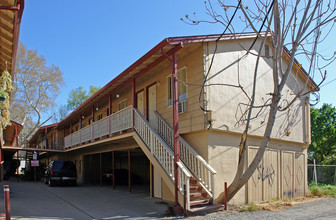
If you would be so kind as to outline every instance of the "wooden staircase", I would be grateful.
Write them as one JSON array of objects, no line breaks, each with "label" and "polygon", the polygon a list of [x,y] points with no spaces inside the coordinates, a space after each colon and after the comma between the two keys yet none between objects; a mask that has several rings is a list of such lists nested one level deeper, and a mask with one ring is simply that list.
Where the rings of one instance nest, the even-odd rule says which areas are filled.
[{"label": "wooden staircase", "polygon": [[209,197],[208,193],[204,190],[202,186],[199,185],[197,180],[193,178],[190,181],[190,209],[188,210],[188,214],[193,215],[197,213],[205,212],[209,212],[223,210],[224,206],[220,204],[213,204],[213,199]]},{"label": "wooden staircase", "polygon": [[[179,179],[178,183],[179,201],[181,205],[185,204],[184,208],[188,214],[193,214],[201,212],[208,212],[223,209],[223,205],[215,205],[215,176],[216,172],[197,152],[193,150],[191,146],[180,136],[180,162],[178,162],[178,171]],[[164,120],[157,120],[162,123],[155,127],[159,129],[154,129],[138,110],[134,108],[134,129],[137,135],[134,137],[144,152],[154,165],[157,164],[158,168],[162,168],[166,174],[165,181],[171,188],[172,193],[174,190],[174,155],[172,147],[172,130],[170,126],[162,121]],[[184,191],[184,186],[187,189]],[[145,147],[143,148],[141,142]],[[166,132],[162,132],[164,129]],[[168,184],[170,181],[172,184]]]}]

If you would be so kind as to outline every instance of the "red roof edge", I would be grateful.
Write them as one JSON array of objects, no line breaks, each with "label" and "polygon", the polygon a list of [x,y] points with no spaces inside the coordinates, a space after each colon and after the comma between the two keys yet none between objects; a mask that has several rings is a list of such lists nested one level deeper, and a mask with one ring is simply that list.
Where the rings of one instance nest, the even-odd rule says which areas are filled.
[{"label": "red roof edge", "polygon": [[[300,70],[309,81],[312,85],[313,83],[313,85],[317,91],[320,91],[320,88],[319,87],[309,75],[299,62],[298,62],[296,58],[294,58],[294,64],[300,67],[299,70],[300,68]],[[284,46],[284,50],[289,57],[291,57],[291,54],[287,47]]]},{"label": "red roof edge", "polygon": [[23,125],[20,124],[12,120],[10,120],[11,123],[23,128]]},{"label": "red roof edge", "polygon": [[[165,39],[159,43],[143,56],[140,58],[134,63],[126,69],[120,74],[103,87],[99,90],[97,92],[84,102],[78,107],[69,114],[66,118],[62,120],[63,121],[71,117],[76,112],[88,103],[99,95],[105,90],[120,79],[121,78],[134,69],[139,65],[153,54],[159,50],[163,47],[169,44],[168,40],[166,39]],[[61,122],[59,123],[61,126]]]}]

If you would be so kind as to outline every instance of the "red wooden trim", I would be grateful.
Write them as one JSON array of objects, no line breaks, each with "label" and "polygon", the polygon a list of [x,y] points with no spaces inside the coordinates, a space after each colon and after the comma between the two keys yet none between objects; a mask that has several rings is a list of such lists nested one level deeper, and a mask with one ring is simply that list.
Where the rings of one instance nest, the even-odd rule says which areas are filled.
[{"label": "red wooden trim", "polygon": [[[112,113],[112,94],[109,94],[109,115],[107,116],[110,116]],[[111,119],[109,118],[109,124],[108,122],[109,126],[109,135],[108,136],[112,135],[111,134]]]},{"label": "red wooden trim", "polygon": [[130,150],[128,150],[128,170],[129,170],[128,175],[129,179],[128,177],[129,192],[131,192],[131,170],[130,155]]},{"label": "red wooden trim", "polygon": [[175,206],[179,205],[178,200],[178,181],[179,183],[178,167],[177,163],[179,160],[179,141],[178,114],[178,92],[177,71],[177,59],[176,54],[175,52],[173,56],[172,71],[172,79],[173,99],[173,123],[174,143],[174,170],[175,182]]},{"label": "red wooden trim", "polygon": [[[136,100],[135,94],[136,96],[135,91],[136,91],[135,88],[135,78],[132,78],[132,107],[135,108],[136,106],[136,102],[135,98]],[[132,125],[132,129],[134,129],[134,122],[135,124],[134,119],[134,111],[132,111],[132,119],[133,123]]]},{"label": "red wooden trim", "polygon": [[23,12],[25,4],[25,1],[23,0],[18,0],[17,3],[17,8],[20,10],[16,11],[15,12],[15,18],[13,38],[12,63],[11,70],[11,74],[14,80],[14,75],[16,63],[17,50],[18,46],[20,29],[22,17]]},{"label": "red wooden trim", "polygon": [[168,45],[168,43],[167,39],[165,39],[162,41],[153,48],[143,56],[125,70],[115,78],[98,91],[92,96],[83,103],[78,107],[69,115],[63,120],[65,120],[71,118],[73,113],[74,113],[90,102],[95,98],[98,96],[112,85],[122,78],[138,66],[143,63],[143,62],[154,54],[161,48],[167,45]]},{"label": "red wooden trim", "polygon": [[19,6],[0,6],[0,10],[4,10],[19,11],[20,9],[20,4],[17,5]]}]

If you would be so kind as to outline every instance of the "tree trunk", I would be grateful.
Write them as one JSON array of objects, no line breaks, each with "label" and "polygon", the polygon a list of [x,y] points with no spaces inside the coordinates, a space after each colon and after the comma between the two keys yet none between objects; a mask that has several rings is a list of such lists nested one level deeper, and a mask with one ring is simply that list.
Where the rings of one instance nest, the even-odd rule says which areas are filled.
[{"label": "tree trunk", "polygon": [[[256,155],[251,163],[245,171],[244,170],[240,168],[246,166],[246,158],[247,157],[243,156],[244,159],[239,162],[238,167],[235,178],[228,188],[228,201],[230,201],[233,197],[247,182],[253,174],[260,163],[263,157],[265,150],[268,145],[274,124],[276,115],[278,109],[278,105],[280,100],[280,93],[277,94],[277,95],[273,97],[269,116],[268,120],[264,134],[263,139],[260,145]],[[246,154],[246,150],[244,153]]]}]

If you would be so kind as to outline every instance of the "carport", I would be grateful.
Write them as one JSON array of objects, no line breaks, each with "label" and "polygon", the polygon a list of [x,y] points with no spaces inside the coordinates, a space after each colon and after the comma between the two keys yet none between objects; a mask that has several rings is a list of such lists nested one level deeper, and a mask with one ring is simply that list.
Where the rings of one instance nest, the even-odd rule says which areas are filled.
[{"label": "carport", "polygon": [[140,148],[131,148],[133,149],[114,150],[116,151],[98,153],[85,155],[83,156],[84,176],[83,180],[85,184],[91,184],[110,185],[114,188],[122,185],[127,186],[127,184],[130,193],[132,186],[136,185],[145,187],[149,194],[150,182],[150,162],[146,156]]}]

